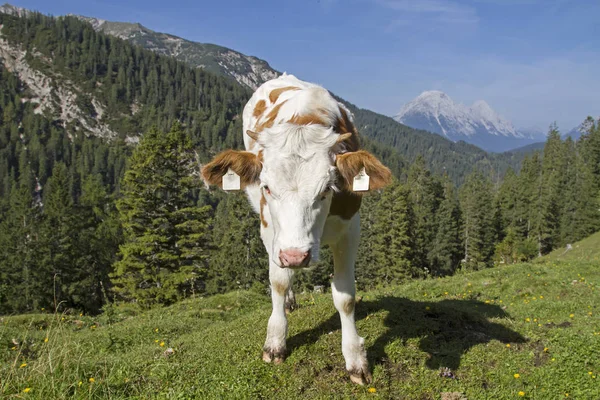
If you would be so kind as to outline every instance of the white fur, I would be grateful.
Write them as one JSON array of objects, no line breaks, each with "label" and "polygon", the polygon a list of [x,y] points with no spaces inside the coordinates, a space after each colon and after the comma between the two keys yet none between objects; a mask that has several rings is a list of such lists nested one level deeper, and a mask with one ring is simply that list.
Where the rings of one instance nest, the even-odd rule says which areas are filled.
[{"label": "white fur", "polygon": [[[364,341],[356,331],[353,305],[348,313],[348,303],[353,304],[355,294],[354,267],[360,234],[360,223],[358,213],[350,221],[328,215],[336,180],[335,155],[339,150],[335,142],[340,135],[321,125],[300,126],[287,123],[295,114],[305,115],[319,110],[319,114],[332,123],[341,116],[339,103],[324,89],[316,85],[301,81],[291,75],[285,75],[267,82],[258,88],[243,110],[244,140],[247,150],[257,154],[262,150],[264,162],[259,184],[245,189],[255,210],[260,212],[260,198],[264,195],[267,203],[263,210],[263,217],[268,227],[261,225],[261,237],[269,255],[269,273],[271,285],[273,310],[269,321],[264,349],[266,353],[279,354],[286,351],[287,321],[285,310],[285,292],[291,289],[294,269],[282,268],[279,258],[280,251],[293,248],[311,252],[313,261],[317,260],[320,247],[324,243],[330,244],[334,254],[334,278],[332,284],[332,293],[335,306],[340,314],[342,329],[342,349],[348,371],[367,377],[368,371]],[[268,106],[262,116],[267,115],[272,108],[283,102],[273,126],[260,131],[258,145],[245,133],[248,129],[254,131],[263,118],[253,116],[254,107],[262,99]],[[302,89],[283,91],[275,104],[270,104],[269,94],[273,89],[292,86]]]}]

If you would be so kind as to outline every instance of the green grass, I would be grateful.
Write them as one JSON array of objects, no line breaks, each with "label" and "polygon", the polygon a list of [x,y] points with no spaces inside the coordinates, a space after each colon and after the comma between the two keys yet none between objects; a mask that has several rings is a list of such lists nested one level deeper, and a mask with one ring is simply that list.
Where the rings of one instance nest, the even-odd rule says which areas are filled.
[{"label": "green grass", "polygon": [[540,262],[555,261],[573,261],[586,260],[600,265],[600,232],[598,232],[576,243],[572,244],[572,249],[568,250],[565,248],[558,249],[545,256],[540,259]]},{"label": "green grass", "polygon": [[[432,279],[360,294],[362,299],[357,306],[357,324],[360,334],[365,337],[374,379],[371,385],[360,387],[349,382],[340,348],[340,324],[329,294],[299,295],[299,308],[289,316],[288,360],[279,366],[264,363],[260,358],[270,307],[269,297],[252,292],[237,292],[182,302],[170,307],[137,314],[118,307],[99,317],[45,313],[0,318],[0,397],[47,399],[74,398],[156,398],[165,399],[260,398],[485,399],[563,399],[600,399],[600,266],[597,258],[599,234],[579,244],[585,258],[564,263],[551,255],[543,263],[514,265],[440,279]],[[445,367],[451,377],[439,376]]]}]

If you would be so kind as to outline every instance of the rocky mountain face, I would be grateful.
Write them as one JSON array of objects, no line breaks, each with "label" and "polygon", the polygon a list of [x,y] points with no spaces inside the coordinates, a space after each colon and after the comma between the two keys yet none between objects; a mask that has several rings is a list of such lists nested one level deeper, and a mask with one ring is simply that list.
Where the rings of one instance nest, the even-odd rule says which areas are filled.
[{"label": "rocky mountain face", "polygon": [[[7,41],[2,32],[3,25],[0,25],[0,62],[4,68],[17,76],[27,87],[27,91],[22,94],[21,103],[29,102],[36,105],[34,112],[38,114],[53,115],[62,126],[73,125],[79,130],[83,130],[86,134],[111,139],[118,134],[101,120],[105,112],[105,106],[98,100],[84,93],[78,85],[60,74],[56,74],[52,68],[52,60],[40,53],[29,54],[18,46],[12,45]],[[9,5],[0,6],[0,12],[21,17],[27,15],[30,11]],[[30,64],[32,60],[37,64],[35,68]],[[84,97],[90,102],[81,102]]]},{"label": "rocky mountain face", "polygon": [[[210,72],[231,77],[241,84],[254,90],[263,83],[280,75],[278,71],[271,68],[267,62],[256,57],[246,55],[228,48],[212,44],[194,42],[164,33],[156,32],[138,23],[114,22],[96,18],[69,14],[91,24],[95,30],[126,40],[162,55],[173,57],[194,67],[203,68]],[[8,4],[0,6],[0,12],[17,16],[23,16],[32,11]]]},{"label": "rocky mountain face", "polygon": [[446,94],[440,91],[426,91],[413,100],[403,106],[399,113],[394,116],[395,120],[410,127],[425,130],[439,134],[455,142],[461,140],[478,146],[488,151],[500,152],[523,146],[536,141],[533,136],[527,135],[516,130],[510,121],[499,115],[483,100],[479,100],[469,107],[455,102]]},{"label": "rocky mountain face", "polygon": [[218,45],[194,42],[172,35],[153,31],[138,23],[113,22],[91,17],[72,15],[91,24],[95,30],[124,39],[160,54],[172,57],[189,64],[194,67],[203,68],[214,73],[231,77],[241,84],[254,90],[263,83],[280,75],[280,73],[271,68],[267,62],[256,57],[248,56],[236,51]]},{"label": "rocky mountain face", "polygon": [[600,116],[595,119],[591,117],[586,118],[580,125],[572,129],[562,136],[565,137],[571,137],[574,139],[579,139],[580,136],[589,132],[594,123],[597,127],[600,123]]}]

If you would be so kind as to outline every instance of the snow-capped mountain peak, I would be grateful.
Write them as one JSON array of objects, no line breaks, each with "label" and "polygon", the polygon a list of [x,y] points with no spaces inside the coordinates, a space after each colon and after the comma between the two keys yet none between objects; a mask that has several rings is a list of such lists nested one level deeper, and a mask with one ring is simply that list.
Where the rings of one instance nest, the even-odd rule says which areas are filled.
[{"label": "snow-capped mountain peak", "polygon": [[[424,91],[413,100],[405,104],[400,111],[394,118],[399,122],[414,128],[426,130],[440,134],[454,141],[462,140],[476,144],[485,149],[496,150],[499,142],[505,137],[508,141],[515,142],[511,139],[527,139],[524,135],[518,132],[510,121],[496,113],[485,100],[478,100],[470,107],[453,101],[447,94],[438,90]],[[493,146],[487,146],[485,142],[494,142]]]}]

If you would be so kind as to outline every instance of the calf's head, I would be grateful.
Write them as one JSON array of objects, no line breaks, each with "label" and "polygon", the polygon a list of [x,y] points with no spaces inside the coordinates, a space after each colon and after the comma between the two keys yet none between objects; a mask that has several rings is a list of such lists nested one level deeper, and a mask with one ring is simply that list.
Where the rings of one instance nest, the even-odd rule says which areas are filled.
[{"label": "calf's head", "polygon": [[[340,154],[344,147],[343,140],[348,138],[349,134],[340,135],[320,125],[290,126],[264,131],[259,135],[249,132],[262,147],[258,154],[245,151],[228,150],[218,155],[202,169],[202,175],[209,184],[221,186],[223,176],[230,168],[240,176],[241,186],[261,195],[260,210],[263,227],[268,228],[270,223],[273,231],[272,242],[265,244],[273,262],[283,268],[301,268],[318,259],[320,240],[333,198],[334,192],[345,191],[352,192],[353,179],[363,168],[370,177],[369,190],[377,190],[391,181],[391,172],[372,155],[365,151],[348,152]],[[365,192],[354,192],[359,195]]]}]

